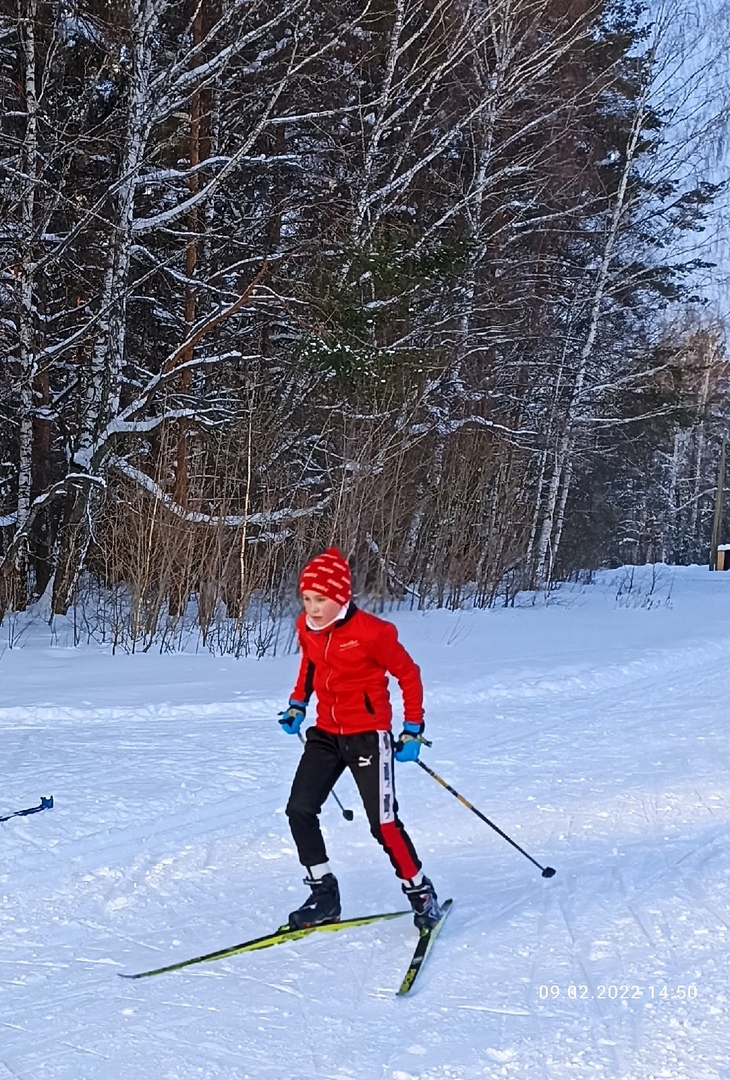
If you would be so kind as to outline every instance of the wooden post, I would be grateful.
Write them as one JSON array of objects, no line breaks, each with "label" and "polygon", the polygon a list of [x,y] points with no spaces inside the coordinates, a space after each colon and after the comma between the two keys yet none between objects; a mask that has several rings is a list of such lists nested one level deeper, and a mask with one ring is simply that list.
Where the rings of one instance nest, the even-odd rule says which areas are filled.
[{"label": "wooden post", "polygon": [[726,447],[726,432],[723,436],[718,474],[712,532],[709,570],[716,570],[718,559],[718,547],[720,543],[722,528],[724,492]]}]

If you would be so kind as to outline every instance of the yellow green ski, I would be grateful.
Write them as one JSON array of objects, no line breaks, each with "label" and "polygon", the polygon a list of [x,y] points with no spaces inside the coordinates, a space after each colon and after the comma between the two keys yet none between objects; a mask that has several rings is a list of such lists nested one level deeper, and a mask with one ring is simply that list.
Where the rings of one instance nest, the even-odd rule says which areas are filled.
[{"label": "yellow green ski", "polygon": [[397,994],[401,996],[410,992],[417,977],[451,909],[452,899],[447,899],[441,906],[442,915],[440,919],[432,928],[421,930],[414,954]]},{"label": "yellow green ski", "polygon": [[306,937],[314,933],[330,931],[337,931],[370,924],[377,921],[397,918],[411,912],[399,911],[365,916],[317,925],[300,929],[292,929],[286,924],[273,933],[206,954],[161,967],[133,974],[118,973],[121,977],[129,979],[139,979],[177,970],[200,963],[226,958],[241,953],[250,952]]}]

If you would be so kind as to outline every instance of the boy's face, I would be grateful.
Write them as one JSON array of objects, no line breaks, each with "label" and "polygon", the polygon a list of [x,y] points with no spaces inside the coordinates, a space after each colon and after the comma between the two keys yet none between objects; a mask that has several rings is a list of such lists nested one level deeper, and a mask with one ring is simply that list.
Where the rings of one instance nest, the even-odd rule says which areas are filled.
[{"label": "boy's face", "polygon": [[308,618],[313,626],[326,626],[334,620],[342,607],[338,602],[311,591],[304,590],[302,594],[303,605]]}]

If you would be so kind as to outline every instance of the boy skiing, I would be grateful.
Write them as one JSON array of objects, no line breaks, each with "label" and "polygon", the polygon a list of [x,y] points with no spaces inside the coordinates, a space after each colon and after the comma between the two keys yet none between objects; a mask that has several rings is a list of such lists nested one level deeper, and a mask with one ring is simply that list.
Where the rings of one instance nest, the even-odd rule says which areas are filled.
[{"label": "boy skiing", "polygon": [[[307,730],[305,748],[294,778],[286,811],[299,857],[308,874],[303,881],[312,891],[306,902],[289,916],[289,926],[297,928],[338,920],[341,912],[338,883],[330,868],[319,821],[321,807],[346,767],[353,773],[374,836],[387,853],[414,911],[414,922],[419,929],[436,925],[441,914],[433,884],[421,871],[421,862],[399,818],[395,794],[393,761],[416,761],[421,746],[416,737],[423,731],[423,690],[419,668],[399,641],[394,625],[357,608],[352,601],[350,569],[339,550],[330,548],[307,563],[298,581],[304,609],[296,623],[302,657],[297,680],[286,710],[279,717],[285,733],[298,736],[312,692],[317,696],[317,723]],[[391,731],[392,714],[386,672],[399,681],[404,703],[404,729],[394,747]]]}]

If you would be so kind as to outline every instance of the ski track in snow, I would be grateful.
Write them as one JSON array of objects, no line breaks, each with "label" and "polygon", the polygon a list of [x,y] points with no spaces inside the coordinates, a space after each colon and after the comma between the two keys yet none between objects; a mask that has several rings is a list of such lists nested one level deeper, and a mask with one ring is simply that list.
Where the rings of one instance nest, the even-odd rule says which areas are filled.
[{"label": "ski track in snow", "polygon": [[[453,895],[456,904],[411,998],[394,998],[415,940],[409,919],[344,931],[132,983],[115,977],[233,944],[275,928],[305,894],[283,810],[300,747],[277,731],[276,712],[289,693],[295,657],[259,662],[197,657],[111,657],[99,649],[49,649],[38,632],[1,657],[2,808],[7,813],[54,794],[55,809],[0,825],[0,1080],[482,1080],[729,1080],[730,859],[727,840],[730,811],[729,698],[730,577],[690,568],[674,574],[671,603],[652,610],[617,608],[607,580],[548,607],[485,613],[397,614],[403,638],[423,667],[432,747],[423,759],[557,876],[542,880],[539,871],[416,767],[400,766],[397,775],[402,816],[442,896]],[[342,778],[337,794],[357,812],[351,824],[329,803],[323,817],[346,916],[402,907],[403,899],[388,864],[371,839],[350,778]]]}]

